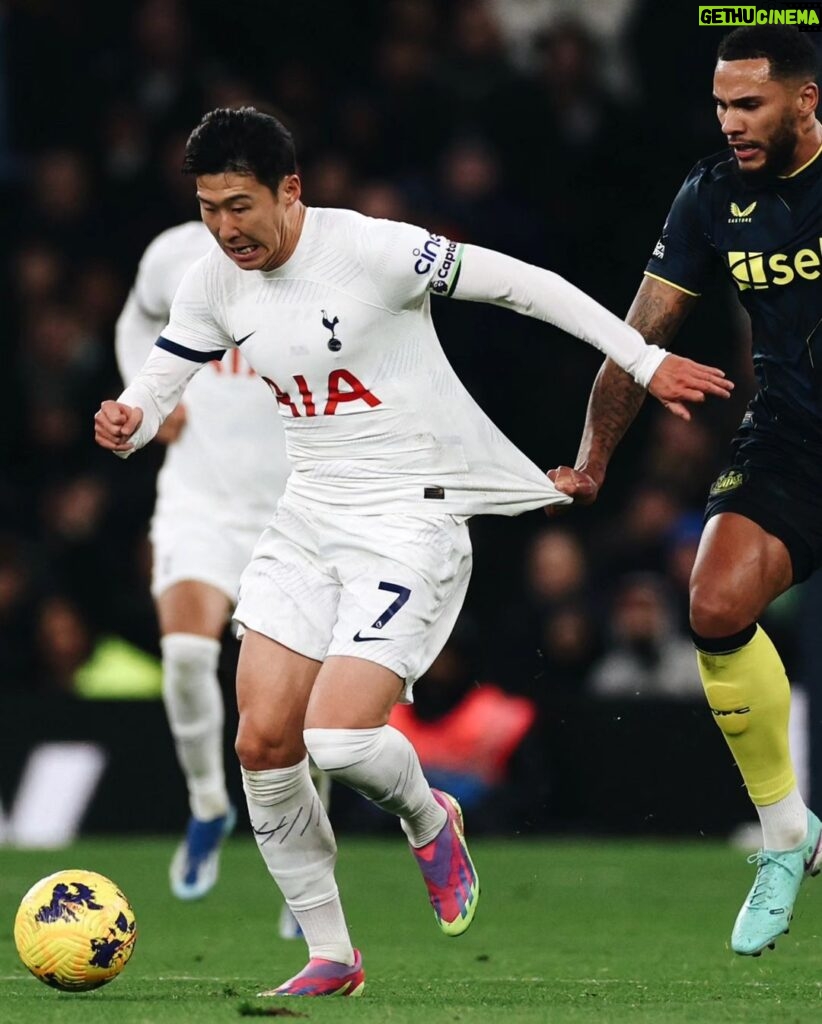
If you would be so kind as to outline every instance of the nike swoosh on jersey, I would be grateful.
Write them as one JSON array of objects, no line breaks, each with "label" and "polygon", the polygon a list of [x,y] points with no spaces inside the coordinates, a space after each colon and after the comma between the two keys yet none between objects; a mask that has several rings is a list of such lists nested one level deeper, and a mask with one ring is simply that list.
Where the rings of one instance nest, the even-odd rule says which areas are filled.
[{"label": "nike swoosh on jersey", "polygon": [[393,638],[387,637],[364,637],[360,635],[360,630],[354,635],[353,639],[355,642],[384,641],[388,641]]},{"label": "nike swoosh on jersey", "polygon": [[256,329],[240,339],[236,340],[235,343],[238,347],[242,345],[246,340],[256,333]]}]

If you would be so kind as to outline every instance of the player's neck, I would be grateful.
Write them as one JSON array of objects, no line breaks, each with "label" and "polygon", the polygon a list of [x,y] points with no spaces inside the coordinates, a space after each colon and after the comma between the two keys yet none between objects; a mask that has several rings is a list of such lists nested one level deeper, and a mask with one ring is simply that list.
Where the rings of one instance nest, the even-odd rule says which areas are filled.
[{"label": "player's neck", "polygon": [[810,130],[800,136],[791,167],[785,176],[790,176],[803,168],[815,158],[822,147],[822,123],[815,119]]},{"label": "player's neck", "polygon": [[307,208],[298,199],[290,209],[286,221],[286,229],[283,236],[282,245],[262,269],[269,271],[283,266],[291,257],[296,249],[302,233]]}]

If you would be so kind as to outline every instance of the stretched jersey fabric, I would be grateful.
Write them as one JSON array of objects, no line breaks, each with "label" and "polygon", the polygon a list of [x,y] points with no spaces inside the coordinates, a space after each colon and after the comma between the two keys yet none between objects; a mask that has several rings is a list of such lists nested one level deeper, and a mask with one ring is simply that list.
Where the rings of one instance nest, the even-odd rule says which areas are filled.
[{"label": "stretched jersey fabric", "polygon": [[[644,343],[641,335],[556,275],[486,250],[461,245],[411,225],[374,219],[344,210],[308,209],[296,250],[287,262],[273,271],[242,271],[217,249],[202,259],[185,276],[153,356],[121,400],[144,409],[144,421],[132,441],[138,447],[148,440],[186,382],[203,362],[219,359],[236,346],[269,386],[284,425],[288,457],[294,468],[285,492],[291,502],[369,513],[419,509],[467,516],[479,513],[514,514],[551,503],[569,503],[535,464],[508,441],[474,402],[449,365],[432,325],[429,293],[497,303],[554,323],[591,341],[646,383],[666,353]],[[539,380],[521,400],[543,402],[552,384]]]},{"label": "stretched jersey fabric", "polygon": [[761,184],[749,183],[737,169],[735,160],[727,150],[699,162],[690,172],[673,203],[661,236],[645,272],[692,294],[699,294],[718,266],[725,267],[751,320],[754,366],[759,390],[750,407],[755,426],[767,432],[776,422],[814,446],[822,445],[822,196],[822,149],[810,162],[790,175]]},{"label": "stretched jersey fabric", "polygon": [[[261,531],[284,489],[289,470],[281,422],[266,385],[256,375],[236,349],[223,361],[209,363],[190,385],[185,393],[186,423],[178,439],[169,446],[158,480],[158,512],[194,505],[200,515],[210,512],[225,525],[257,525]],[[115,341],[119,369],[126,385],[137,375],[167,320],[177,288],[188,267],[217,246],[202,222],[189,222],[164,231],[149,244],[141,260],[135,281],[116,326]]]}]

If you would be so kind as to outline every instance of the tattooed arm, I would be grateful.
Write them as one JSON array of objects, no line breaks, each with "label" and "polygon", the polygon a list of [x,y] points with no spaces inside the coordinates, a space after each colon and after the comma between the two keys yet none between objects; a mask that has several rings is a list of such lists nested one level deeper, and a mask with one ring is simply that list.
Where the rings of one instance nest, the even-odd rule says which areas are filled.
[{"label": "tattooed arm", "polygon": [[[604,480],[609,462],[617,445],[636,416],[644,400],[645,390],[611,360],[607,358],[596,377],[589,401],[584,429],[574,469],[563,466],[549,472],[549,476],[560,490],[572,495],[579,504],[587,504],[594,501]],[[695,297],[657,279],[645,276],[627,316],[627,322],[643,335],[647,343],[667,347],[695,303]],[[693,363],[670,354],[663,362],[648,388],[675,414],[687,419],[691,416],[681,402],[666,401],[664,377],[678,374],[684,366]],[[704,395],[695,393],[693,401],[704,400]],[[656,380],[662,373],[663,381]]]}]

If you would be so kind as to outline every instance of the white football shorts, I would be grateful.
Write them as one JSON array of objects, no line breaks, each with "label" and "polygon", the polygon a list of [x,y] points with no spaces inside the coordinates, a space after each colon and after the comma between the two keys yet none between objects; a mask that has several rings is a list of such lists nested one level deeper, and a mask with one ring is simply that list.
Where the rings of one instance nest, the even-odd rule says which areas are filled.
[{"label": "white football shorts", "polygon": [[410,702],[413,683],[425,672],[447,641],[465,598],[472,562],[470,538],[465,520],[451,515],[384,514],[357,515],[298,507],[283,498],[260,539],[241,580],[239,602],[234,616],[242,628],[252,629],[305,656],[320,661],[331,655],[355,656],[384,665],[406,681],[403,701]]},{"label": "white football shorts", "polygon": [[258,512],[249,516],[249,522],[241,524],[223,522],[217,514],[210,514],[204,503],[198,507],[194,503],[166,502],[159,505],[151,521],[150,536],[153,552],[151,594],[156,599],[173,584],[190,580],[212,585],[227,595],[232,603],[236,602],[240,578],[251,557],[265,523]]}]

